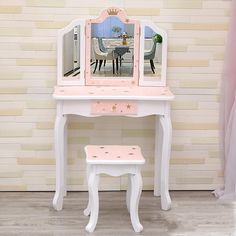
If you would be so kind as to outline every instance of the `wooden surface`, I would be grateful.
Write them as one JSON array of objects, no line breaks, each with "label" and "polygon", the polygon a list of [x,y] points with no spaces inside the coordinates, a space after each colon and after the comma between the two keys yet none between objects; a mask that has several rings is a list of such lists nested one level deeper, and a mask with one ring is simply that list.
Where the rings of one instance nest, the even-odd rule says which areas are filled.
[{"label": "wooden surface", "polygon": [[[100,209],[97,227],[94,233],[90,234],[85,231],[85,227],[89,219],[83,215],[83,211],[87,203],[87,192],[70,192],[64,202],[64,209],[60,212],[55,211],[52,207],[53,192],[0,192],[0,236],[7,236],[80,236],[84,235],[107,236],[121,236],[138,235],[133,231],[125,203],[125,192],[100,192]],[[171,192],[172,201],[172,209],[169,211],[160,211],[160,198],[153,197],[153,192],[143,191],[140,201],[140,220],[144,226],[144,230],[140,235],[154,236],[235,236],[233,235],[235,225],[236,205],[220,205],[209,191],[181,191]]]},{"label": "wooden surface", "polygon": [[56,99],[70,100],[79,99],[119,99],[150,100],[173,100],[174,96],[168,87],[139,87],[135,86],[131,87],[125,87],[99,86],[55,86],[53,97]]}]

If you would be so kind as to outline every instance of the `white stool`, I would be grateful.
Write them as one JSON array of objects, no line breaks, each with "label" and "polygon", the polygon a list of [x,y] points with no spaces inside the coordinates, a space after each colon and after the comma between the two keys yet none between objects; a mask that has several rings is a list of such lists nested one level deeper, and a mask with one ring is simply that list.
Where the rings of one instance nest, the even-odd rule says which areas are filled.
[{"label": "white stool", "polygon": [[120,146],[106,145],[102,146],[94,145],[90,145],[85,147],[87,167],[87,175],[88,183],[89,199],[87,208],[84,211],[84,215],[88,216],[90,215],[89,223],[87,224],[86,229],[89,232],[93,232],[96,226],[98,217],[99,207],[98,187],[99,175],[101,173],[107,174],[113,176],[120,176],[124,174],[128,174],[129,178],[126,199],[127,208],[130,214],[131,222],[135,232],[140,232],[143,230],[143,226],[140,223],[138,213],[139,201],[142,190],[142,179],[140,171],[141,165],[145,163],[145,160],[142,155],[140,147],[136,146]]}]

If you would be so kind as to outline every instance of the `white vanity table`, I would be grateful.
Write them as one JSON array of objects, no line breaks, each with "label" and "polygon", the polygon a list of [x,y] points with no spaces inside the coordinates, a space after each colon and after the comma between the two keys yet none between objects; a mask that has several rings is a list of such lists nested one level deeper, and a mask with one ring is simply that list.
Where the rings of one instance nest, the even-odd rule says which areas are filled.
[{"label": "white vanity table", "polygon": [[[99,18],[86,21],[76,20],[66,27],[58,32],[58,84],[55,88],[53,96],[57,103],[57,112],[55,124],[55,144],[56,166],[56,192],[53,201],[53,205],[56,210],[61,210],[63,206],[63,198],[66,194],[67,189],[66,184],[67,161],[66,156],[66,141],[67,143],[66,127],[67,117],[72,114],[87,117],[110,116],[117,116],[142,117],[152,115],[156,115],[156,136],[155,140],[154,193],[155,196],[161,196],[161,206],[163,210],[168,210],[171,206],[171,200],[169,194],[169,165],[171,146],[172,129],[170,115],[170,101],[174,99],[174,96],[166,85],[167,36],[165,32],[150,22],[140,22],[133,20],[129,20],[123,10],[116,8],[108,8],[102,12]],[[96,36],[96,32],[93,28],[93,24],[103,24],[108,17],[117,17],[120,21],[121,27],[125,28],[125,24],[131,24],[128,29],[133,25],[134,51],[134,56],[133,65],[129,65],[130,61],[126,63],[124,58],[124,67],[133,67],[131,76],[116,75],[110,76],[110,66],[104,66],[98,76],[93,78],[93,68],[94,64],[91,59],[92,50],[91,43],[92,33]],[[161,76],[157,77],[154,73],[149,76],[149,71],[145,74],[144,64],[145,60],[144,53],[145,27],[149,27],[153,32],[161,35],[163,40],[162,47],[161,63],[158,65],[161,69]],[[63,63],[70,58],[74,58],[74,55],[67,56],[64,47],[67,42],[63,36],[75,29],[73,27],[77,27],[78,37],[79,41],[78,46],[79,59],[80,63],[77,76],[64,76],[69,74],[64,70]],[[86,44],[86,53],[84,49]]]}]

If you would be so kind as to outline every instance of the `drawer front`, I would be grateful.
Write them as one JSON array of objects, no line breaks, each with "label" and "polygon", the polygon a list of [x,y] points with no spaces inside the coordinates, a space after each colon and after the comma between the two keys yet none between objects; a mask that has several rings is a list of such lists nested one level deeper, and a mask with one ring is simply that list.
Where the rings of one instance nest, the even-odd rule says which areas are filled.
[{"label": "drawer front", "polygon": [[91,101],[91,114],[96,115],[96,114],[109,115],[136,115],[137,113],[137,103],[134,101],[122,101],[118,100],[108,101],[101,100]]}]

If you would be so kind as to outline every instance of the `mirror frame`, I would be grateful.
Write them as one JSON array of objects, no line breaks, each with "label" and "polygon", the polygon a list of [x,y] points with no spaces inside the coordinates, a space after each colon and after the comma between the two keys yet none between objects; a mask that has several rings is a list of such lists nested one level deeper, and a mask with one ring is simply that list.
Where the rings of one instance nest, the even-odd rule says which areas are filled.
[{"label": "mirror frame", "polygon": [[[95,19],[90,19],[86,21],[86,68],[85,77],[86,85],[98,85],[109,86],[107,85],[114,86],[138,86],[139,74],[138,75],[139,67],[139,27],[140,25],[138,20],[134,20],[128,19],[126,14],[124,10],[115,7],[111,7],[102,11],[99,17]],[[91,24],[94,23],[101,23],[107,18],[111,16],[115,16],[119,18],[123,23],[130,24],[134,24],[134,55],[133,76],[131,77],[127,77],[119,79],[119,77],[107,77],[95,78],[91,78],[91,68],[90,64],[91,50]]]},{"label": "mirror frame", "polygon": [[[167,62],[167,32],[164,30],[155,25],[153,22],[149,21],[141,21],[141,25],[140,44],[140,53],[139,62],[140,62],[139,66],[140,66],[139,70],[140,74],[139,79],[139,86],[166,86],[166,82]],[[145,27],[150,27],[153,31],[162,36],[162,55],[161,62],[162,60],[161,73],[161,79],[157,81],[145,80],[144,71],[144,57],[145,39]],[[155,78],[153,77],[148,77],[147,75],[147,78]]]},{"label": "mirror frame", "polygon": [[[79,20],[77,19],[73,21],[68,25],[65,28],[58,30],[57,35],[57,84],[60,85],[85,85],[84,73],[85,67],[85,46],[84,48],[85,42],[85,20]],[[63,51],[63,36],[69,32],[77,26],[80,26],[80,35],[79,33],[80,39],[80,67],[80,74],[72,78],[75,80],[69,80],[68,77],[64,76],[63,65],[63,56],[64,58]]]}]

